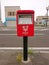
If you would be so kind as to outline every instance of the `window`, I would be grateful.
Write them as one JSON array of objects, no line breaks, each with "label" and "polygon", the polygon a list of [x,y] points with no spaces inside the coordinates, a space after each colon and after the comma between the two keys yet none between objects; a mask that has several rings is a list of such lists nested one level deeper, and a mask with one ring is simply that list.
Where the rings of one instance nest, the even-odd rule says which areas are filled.
[{"label": "window", "polygon": [[8,16],[15,16],[15,12],[8,12]]},{"label": "window", "polygon": [[13,12],[13,16],[15,16],[15,12]]},{"label": "window", "polygon": [[42,24],[42,22],[39,22],[39,24]]}]

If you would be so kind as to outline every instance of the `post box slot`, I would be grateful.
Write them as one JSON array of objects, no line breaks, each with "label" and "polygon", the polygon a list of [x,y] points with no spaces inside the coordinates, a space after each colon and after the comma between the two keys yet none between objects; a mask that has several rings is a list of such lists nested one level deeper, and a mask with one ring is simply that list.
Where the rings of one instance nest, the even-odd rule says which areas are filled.
[{"label": "post box slot", "polygon": [[32,24],[32,14],[20,14],[18,17],[18,24]]}]

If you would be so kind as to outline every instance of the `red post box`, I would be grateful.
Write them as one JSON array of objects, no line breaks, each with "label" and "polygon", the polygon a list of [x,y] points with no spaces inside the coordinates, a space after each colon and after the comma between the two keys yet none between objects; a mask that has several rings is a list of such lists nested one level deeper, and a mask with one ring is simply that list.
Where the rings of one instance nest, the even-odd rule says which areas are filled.
[{"label": "red post box", "polygon": [[34,34],[34,11],[32,10],[18,10],[17,13],[16,17],[17,27],[17,35],[20,36],[33,36]]},{"label": "red post box", "polygon": [[33,36],[34,34],[34,11],[32,10],[18,10],[17,13],[16,17],[17,27],[17,35],[19,36],[23,36],[23,57],[24,61],[27,61],[28,59],[28,36]]}]

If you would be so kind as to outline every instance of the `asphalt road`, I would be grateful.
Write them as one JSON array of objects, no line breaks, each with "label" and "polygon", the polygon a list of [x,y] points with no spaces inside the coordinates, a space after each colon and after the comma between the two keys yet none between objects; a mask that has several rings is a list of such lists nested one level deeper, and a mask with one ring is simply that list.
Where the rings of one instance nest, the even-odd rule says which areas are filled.
[{"label": "asphalt road", "polygon": [[[16,31],[15,30],[11,31],[13,30],[4,30],[0,31],[0,47],[22,47],[23,45],[23,37],[19,37],[16,35]],[[28,46],[31,47],[49,47],[49,28],[45,28],[47,29],[35,29],[35,35],[31,37],[28,37]]]}]

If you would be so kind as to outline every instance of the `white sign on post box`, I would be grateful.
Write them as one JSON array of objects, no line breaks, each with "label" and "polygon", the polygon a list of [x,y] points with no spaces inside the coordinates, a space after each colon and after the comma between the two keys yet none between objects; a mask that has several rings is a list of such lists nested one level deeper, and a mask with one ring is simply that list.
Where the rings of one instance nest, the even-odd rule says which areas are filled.
[{"label": "white sign on post box", "polygon": [[32,24],[32,20],[31,15],[22,14],[20,15],[19,16],[19,23],[17,24]]}]

